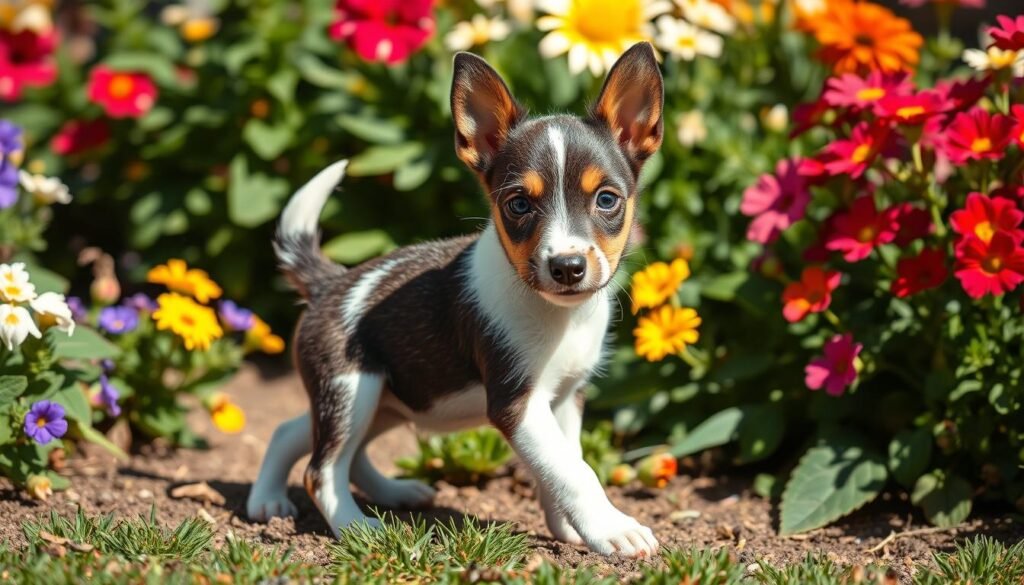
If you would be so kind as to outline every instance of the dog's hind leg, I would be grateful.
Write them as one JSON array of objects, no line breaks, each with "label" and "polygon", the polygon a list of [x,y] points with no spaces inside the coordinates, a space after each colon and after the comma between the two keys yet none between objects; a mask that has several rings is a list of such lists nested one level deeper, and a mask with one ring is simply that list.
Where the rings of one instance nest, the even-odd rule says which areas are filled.
[{"label": "dog's hind leg", "polygon": [[274,431],[265,455],[257,478],[249,494],[246,507],[247,515],[251,520],[264,522],[273,517],[294,517],[297,513],[296,506],[287,498],[287,478],[291,469],[300,457],[312,451],[312,432],[310,416],[308,412],[283,423]]},{"label": "dog's hind leg", "polygon": [[356,521],[365,521],[372,525],[379,525],[378,520],[365,517],[353,498],[349,485],[352,462],[375,417],[384,383],[382,375],[366,372],[350,372],[319,380],[315,395],[318,403],[315,410],[313,445],[313,454],[305,475],[305,486],[335,535],[343,528]]},{"label": "dog's hind leg", "polygon": [[371,462],[367,453],[368,444],[378,436],[405,422],[401,416],[389,410],[379,410],[367,435],[354,457],[351,474],[353,483],[373,502],[388,508],[421,508],[431,503],[436,494],[434,489],[421,481],[410,479],[398,479],[385,476]]}]

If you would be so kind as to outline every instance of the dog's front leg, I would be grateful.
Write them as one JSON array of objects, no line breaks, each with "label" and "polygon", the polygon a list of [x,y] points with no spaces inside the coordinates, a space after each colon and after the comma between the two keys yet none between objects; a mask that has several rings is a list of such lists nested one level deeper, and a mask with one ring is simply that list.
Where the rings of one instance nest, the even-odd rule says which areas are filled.
[{"label": "dog's front leg", "polygon": [[632,557],[650,556],[656,553],[659,545],[651,530],[614,507],[608,499],[595,473],[581,457],[579,448],[570,444],[553,412],[549,393],[531,392],[523,397],[525,408],[520,404],[518,413],[514,404],[492,403],[489,408],[492,421],[503,432],[518,455],[531,470],[557,509],[562,511],[588,547],[597,552],[608,555],[616,553]]}]

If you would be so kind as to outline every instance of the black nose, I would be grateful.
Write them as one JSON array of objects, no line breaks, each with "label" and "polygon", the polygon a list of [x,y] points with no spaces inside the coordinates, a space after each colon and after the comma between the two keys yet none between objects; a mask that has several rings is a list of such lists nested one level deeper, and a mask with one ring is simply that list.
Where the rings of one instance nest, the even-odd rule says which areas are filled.
[{"label": "black nose", "polygon": [[576,284],[583,280],[586,272],[586,258],[582,255],[561,255],[550,258],[549,265],[550,273],[553,279],[559,283],[567,286]]}]

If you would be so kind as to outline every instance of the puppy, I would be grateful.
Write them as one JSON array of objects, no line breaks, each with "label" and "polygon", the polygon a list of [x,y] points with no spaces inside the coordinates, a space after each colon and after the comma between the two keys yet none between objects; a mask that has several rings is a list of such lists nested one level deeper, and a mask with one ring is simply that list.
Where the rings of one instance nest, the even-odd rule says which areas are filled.
[{"label": "puppy", "polygon": [[451,98],[457,155],[480,179],[490,205],[490,220],[481,234],[408,246],[350,269],[328,262],[319,251],[318,217],[327,198],[343,178],[346,160],[327,167],[296,193],[283,212],[275,247],[283,270],[308,304],[294,337],[294,359],[310,399],[311,410],[276,429],[246,506],[249,517],[257,521],[297,513],[285,493],[289,470],[305,453],[312,453],[304,485],[334,532],[356,521],[375,522],[362,514],[349,489],[351,481],[378,505],[399,508],[428,506],[436,492],[418,481],[385,477],[369,462],[365,447],[375,436],[408,421],[427,431],[444,432],[489,423],[497,427],[535,476],[548,527],[555,538],[603,553],[637,557],[655,554],[659,545],[651,530],[612,506],[596,475],[580,456],[581,390],[602,361],[603,343],[611,312],[608,286],[620,263],[636,214],[639,174],[644,161],[659,149],[663,133],[663,83],[651,45],[642,42],[628,50],[611,69],[596,103],[586,117],[557,115],[529,118],[501,78],[483,59],[463,52],[455,57]]}]

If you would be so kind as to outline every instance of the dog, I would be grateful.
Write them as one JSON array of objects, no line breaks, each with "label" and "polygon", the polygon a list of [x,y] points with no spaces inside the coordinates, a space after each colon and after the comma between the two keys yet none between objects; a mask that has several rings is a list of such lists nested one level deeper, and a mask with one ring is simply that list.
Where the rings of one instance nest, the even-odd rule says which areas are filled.
[{"label": "dog", "polygon": [[491,217],[481,234],[408,246],[350,269],[327,261],[319,251],[318,219],[327,198],[344,177],[346,160],[326,168],[295,193],[283,212],[274,246],[283,271],[307,304],[294,336],[294,359],[310,399],[311,411],[281,425],[275,430],[246,506],[251,520],[297,514],[285,491],[288,472],[301,456],[311,453],[304,486],[337,537],[341,528],[358,521],[378,524],[361,512],[350,490],[351,481],[374,503],[398,509],[430,505],[435,490],[419,481],[385,477],[367,459],[366,444],[386,430],[408,422],[425,431],[444,432],[490,423],[499,430],[535,477],[548,528],[557,540],[584,545],[599,553],[639,557],[655,555],[659,545],[651,530],[613,506],[581,452],[582,389],[601,364],[612,299],[608,286],[620,264],[636,219],[639,174],[645,161],[660,148],[663,134],[663,82],[652,46],[640,42],[625,52],[610,70],[598,98],[586,116],[558,115],[530,117],[512,96],[504,80],[481,58],[465,52],[455,56],[451,99],[457,156],[475,173],[488,196]]}]

